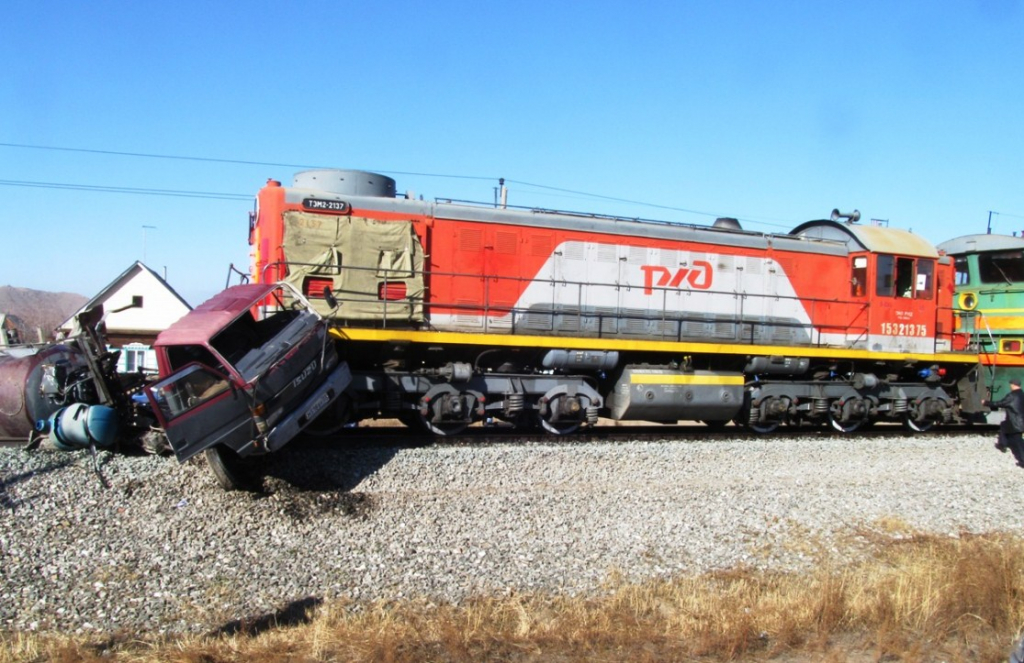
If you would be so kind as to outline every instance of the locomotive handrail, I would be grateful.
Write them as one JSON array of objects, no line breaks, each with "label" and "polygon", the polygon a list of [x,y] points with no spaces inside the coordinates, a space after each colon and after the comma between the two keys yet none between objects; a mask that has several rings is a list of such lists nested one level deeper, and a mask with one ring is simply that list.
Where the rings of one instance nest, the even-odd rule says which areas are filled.
[{"label": "locomotive handrail", "polygon": [[[443,310],[451,314],[470,312],[480,315],[479,325],[484,333],[499,330],[513,335],[528,332],[556,331],[558,319],[574,318],[573,332],[599,337],[648,335],[653,338],[681,340],[699,335],[683,333],[687,323],[721,326],[728,331],[714,333],[715,338],[754,345],[760,333],[763,343],[783,345],[787,342],[781,339],[764,339],[773,330],[791,329],[795,335],[803,335],[805,341],[796,341],[819,347],[863,348],[870,333],[869,326],[855,322],[869,307],[869,303],[852,299],[829,299],[776,294],[752,293],[718,289],[696,290],[654,285],[646,286],[654,295],[661,293],[661,306],[634,313],[627,310],[600,311],[596,305],[588,312],[583,305],[585,288],[629,289],[642,286],[612,281],[596,282],[490,274],[477,272],[452,272],[345,266],[333,267],[339,273],[349,270],[379,273],[385,292],[389,283],[420,277],[427,293],[432,279],[449,279],[454,282],[465,279],[483,283],[483,302],[469,304],[456,301],[429,301],[427,297],[392,299],[375,296],[368,292],[336,290],[340,302],[376,302],[382,306],[382,315],[378,321],[383,329],[396,322],[389,313],[399,307],[420,307],[429,326],[430,314]],[[492,305],[492,282],[535,284],[576,288],[576,306],[560,310],[553,301],[548,309],[534,307],[524,309],[510,305]],[[670,311],[667,300],[670,293],[704,300],[715,297],[730,297],[737,300],[737,314],[727,319],[691,313],[700,306],[691,306],[688,310]],[[811,323],[746,314],[749,301],[794,301],[807,310]],[[821,322],[817,314],[821,305],[856,307],[846,324]],[[937,310],[933,325],[932,351],[939,351],[940,341],[947,341],[952,349],[955,332],[939,333]],[[263,274],[274,268],[286,271],[288,267],[323,267],[314,263],[278,262],[264,265]],[[658,323],[658,328],[636,333],[622,330],[629,322]],[[536,320],[540,315],[549,318],[546,329],[539,329]],[[826,338],[830,336],[845,338],[844,342]],[[534,321],[532,326],[523,322],[528,319]],[[392,277],[401,272],[402,278]]]},{"label": "locomotive handrail", "polygon": [[239,277],[239,285],[249,283],[250,275],[246,272],[240,270],[232,263],[230,263],[226,280],[225,288],[230,287],[231,283],[232,274],[237,274]]},{"label": "locomotive handrail", "polygon": [[[379,323],[383,329],[389,326],[388,306],[421,306],[426,314],[443,310],[456,315],[463,311],[481,314],[480,325],[484,333],[499,329],[512,335],[524,333],[523,320],[528,317],[546,316],[550,319],[547,330],[532,328],[531,332],[555,330],[558,316],[575,318],[575,332],[588,335],[585,328],[597,322],[590,332],[598,338],[624,335],[621,326],[631,321],[660,323],[660,330],[646,333],[652,337],[681,341],[696,335],[684,333],[685,323],[723,325],[731,330],[715,337],[742,343],[757,344],[758,329],[789,329],[806,334],[806,343],[820,347],[855,347],[866,339],[869,329],[862,325],[818,324],[746,315],[747,303],[752,300],[794,301],[803,306],[810,306],[809,318],[815,320],[817,307],[823,305],[857,306],[855,319],[868,309],[868,303],[852,300],[838,300],[777,294],[748,293],[730,290],[681,290],[670,287],[651,285],[652,294],[661,293],[661,307],[643,312],[584,310],[584,289],[588,287],[622,289],[641,287],[616,281],[592,282],[553,278],[543,279],[472,272],[450,272],[345,266],[334,267],[340,274],[346,270],[381,273],[381,283],[386,291],[388,283],[421,277],[427,291],[431,279],[449,278],[456,282],[461,279],[483,281],[483,302],[469,304],[452,301],[427,301],[427,297],[390,300],[359,291],[334,290],[339,302],[377,302],[384,308]],[[491,304],[491,281],[543,284],[549,287],[573,287],[577,289],[575,310],[523,308]],[[738,314],[726,320],[690,313],[699,306],[692,306],[686,311],[669,311],[667,299],[670,293],[704,300],[714,297],[730,297],[737,300]],[[323,267],[315,263],[279,262],[263,265],[263,279],[272,268],[307,267]],[[824,340],[827,334],[842,335],[851,340],[842,345]],[[508,321],[496,322],[494,318],[508,316]],[[784,344],[777,341],[761,340],[768,344]],[[392,277],[391,273],[402,273],[402,278]],[[666,324],[674,328],[671,332],[666,329]]]}]

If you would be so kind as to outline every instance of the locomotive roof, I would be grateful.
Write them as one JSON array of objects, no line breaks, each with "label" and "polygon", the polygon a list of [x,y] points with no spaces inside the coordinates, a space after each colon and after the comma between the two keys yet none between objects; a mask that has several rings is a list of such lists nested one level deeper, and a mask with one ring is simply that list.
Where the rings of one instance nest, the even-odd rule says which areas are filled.
[{"label": "locomotive roof", "polygon": [[232,286],[210,298],[174,323],[158,335],[154,346],[194,345],[207,343],[212,337],[235,319],[272,293],[281,285],[274,283],[259,283]]},{"label": "locomotive roof", "polygon": [[301,203],[304,199],[312,197],[322,199],[344,201],[355,209],[372,210],[398,214],[420,215],[446,219],[490,223],[497,223],[535,228],[567,229],[623,236],[676,240],[723,246],[743,247],[764,250],[770,246],[789,251],[834,255],[845,255],[850,251],[843,239],[765,233],[754,231],[652,220],[646,220],[533,209],[495,208],[463,203],[445,202],[433,202],[377,196],[355,196],[286,186],[286,200],[290,203]]},{"label": "locomotive roof", "polygon": [[939,244],[938,249],[944,251],[949,255],[960,255],[964,254],[1003,250],[1015,250],[1024,249],[1024,238],[997,234],[974,234],[955,238]]},{"label": "locomotive roof", "polygon": [[906,230],[869,225],[864,225],[826,220],[808,221],[794,229],[791,234],[797,236],[839,241],[845,243],[852,251],[865,250],[877,253],[937,258],[938,252],[928,241]]},{"label": "locomotive roof", "polygon": [[296,187],[284,187],[287,202],[300,203],[307,198],[335,199],[349,203],[353,208],[478,222],[577,230],[625,236],[677,240],[715,245],[738,246],[764,250],[770,246],[780,250],[831,255],[846,255],[850,252],[864,250],[881,253],[938,258],[938,251],[923,238],[905,230],[824,220],[808,221],[787,234],[773,234],[730,228],[532,209],[501,208],[453,202],[431,202],[384,196],[360,196]]}]

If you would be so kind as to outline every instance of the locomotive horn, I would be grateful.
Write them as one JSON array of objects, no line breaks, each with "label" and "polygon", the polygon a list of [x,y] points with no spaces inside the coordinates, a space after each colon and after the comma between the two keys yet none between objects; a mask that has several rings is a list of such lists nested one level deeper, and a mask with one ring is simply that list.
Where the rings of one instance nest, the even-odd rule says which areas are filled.
[{"label": "locomotive horn", "polygon": [[855,223],[859,220],[860,216],[859,210],[855,210],[851,213],[842,213],[837,209],[833,209],[831,216],[831,221],[837,221],[842,218],[848,219],[848,223]]}]

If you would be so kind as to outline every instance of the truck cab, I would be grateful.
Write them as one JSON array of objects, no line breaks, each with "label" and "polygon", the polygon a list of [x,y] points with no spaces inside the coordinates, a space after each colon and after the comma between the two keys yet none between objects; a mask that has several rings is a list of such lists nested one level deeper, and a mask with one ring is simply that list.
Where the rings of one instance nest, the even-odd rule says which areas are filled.
[{"label": "truck cab", "polygon": [[220,483],[229,489],[253,487],[241,468],[240,458],[277,451],[334,403],[352,380],[347,364],[340,363],[333,342],[327,338],[326,323],[305,297],[287,283],[249,284],[229,287],[189,313],[158,336],[155,345],[160,378],[145,389],[148,399],[178,461],[183,462],[203,451]]}]

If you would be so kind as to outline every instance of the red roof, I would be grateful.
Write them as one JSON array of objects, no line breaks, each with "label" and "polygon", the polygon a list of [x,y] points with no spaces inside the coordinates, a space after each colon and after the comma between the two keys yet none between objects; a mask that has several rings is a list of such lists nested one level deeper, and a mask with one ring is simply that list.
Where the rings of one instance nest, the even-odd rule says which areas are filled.
[{"label": "red roof", "polygon": [[194,345],[207,343],[211,337],[224,328],[240,315],[259,303],[279,286],[274,283],[257,283],[232,286],[214,296],[191,311],[158,335],[154,346]]}]

